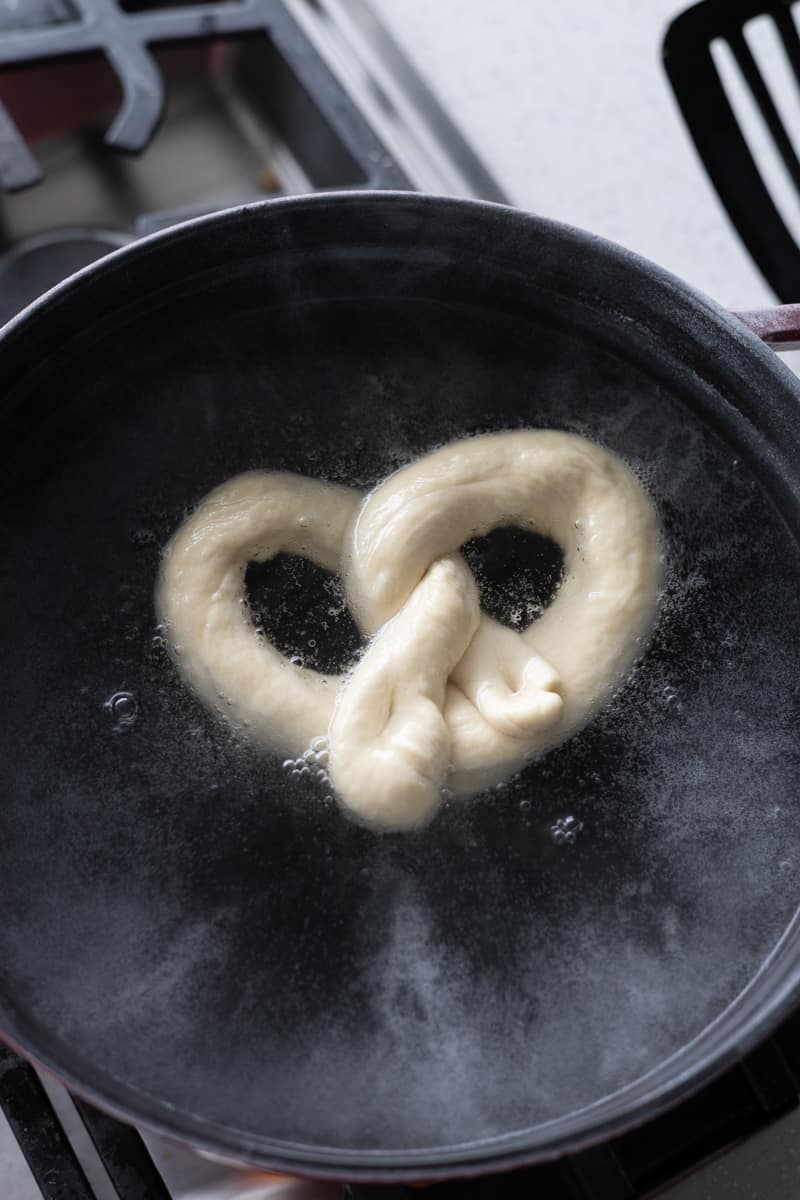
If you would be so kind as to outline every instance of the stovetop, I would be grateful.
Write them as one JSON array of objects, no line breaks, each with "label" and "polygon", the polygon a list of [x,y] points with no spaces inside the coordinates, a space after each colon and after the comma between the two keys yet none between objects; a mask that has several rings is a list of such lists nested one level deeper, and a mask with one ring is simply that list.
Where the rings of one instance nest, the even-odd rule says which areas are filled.
[{"label": "stovetop", "polygon": [[[176,0],[0,0],[0,164],[0,321],[64,275],[128,240],[195,214],[262,197],[328,187],[402,187],[503,200],[504,194],[401,49],[362,0],[235,0],[190,4]],[[679,1200],[734,1200],[738,1195],[781,1200],[796,1196],[800,1182],[800,1023],[793,1021],[774,1039],[686,1106],[615,1142],[567,1160],[503,1178],[443,1185],[434,1194],[460,1197],[537,1194],[581,1200],[626,1200],[662,1192]],[[0,1192],[5,1200],[36,1200],[37,1196],[131,1200],[219,1200],[342,1196],[341,1188],[280,1180],[210,1160],[158,1138],[143,1135],[71,1099],[62,1088],[0,1050]],[[457,39],[456,15],[468,26],[486,6],[480,3],[375,0],[418,38],[423,13],[428,39]],[[525,94],[554,95],[564,69],[554,54]],[[475,91],[497,72],[488,37],[475,70]],[[526,205],[542,210],[555,176],[544,171]],[[631,22],[624,0],[612,0],[602,7],[605,34],[612,19]],[[518,12],[517,34],[532,18],[528,0],[512,0],[504,13]],[[501,72],[500,101],[511,112],[521,98],[505,94]],[[457,53],[444,59],[443,74],[455,79]],[[604,213],[598,199],[597,218],[582,216],[583,223],[601,229]],[[359,1187],[354,1197],[380,1197],[385,1189]],[[580,97],[589,95],[574,72],[569,86]],[[32,1160],[40,1182],[36,1184],[16,1140]],[[652,37],[650,70],[655,74],[658,38]],[[709,247],[697,242],[691,253],[701,262]],[[536,163],[530,147],[521,140],[519,153]],[[675,4],[662,0],[663,16],[674,15]],[[603,87],[613,97],[615,81],[609,73]],[[490,160],[496,147],[478,138]]]},{"label": "stovetop", "polygon": [[345,26],[318,0],[221,0],[193,5],[147,0],[0,0],[0,242],[7,250],[0,263],[0,322],[61,278],[129,240],[184,219],[239,203],[321,188],[414,188],[502,200],[505,195],[379,25]]}]

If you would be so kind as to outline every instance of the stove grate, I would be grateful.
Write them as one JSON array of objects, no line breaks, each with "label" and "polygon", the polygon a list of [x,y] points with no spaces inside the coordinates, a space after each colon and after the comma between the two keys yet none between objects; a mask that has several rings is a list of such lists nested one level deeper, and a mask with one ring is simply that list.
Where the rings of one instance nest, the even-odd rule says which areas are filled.
[{"label": "stove grate", "polygon": [[[155,132],[164,110],[164,83],[150,49],[153,45],[198,40],[213,41],[262,34],[299,83],[298,102],[306,105],[310,102],[359,167],[360,185],[372,188],[408,188],[410,183],[314,48],[281,0],[240,0],[126,11],[117,0],[70,0],[70,9],[65,11],[59,0],[43,0],[51,6],[52,24],[41,24],[48,12],[36,10],[36,24],[17,29],[0,23],[0,72],[34,63],[99,52],[109,60],[122,88],[122,105],[104,137],[107,144],[117,150],[135,153],[144,150]],[[39,182],[43,175],[33,154],[5,106],[0,103],[0,189],[15,191]],[[75,19],[67,19],[74,6]]]},{"label": "stove grate", "polygon": [[[34,1068],[0,1043],[0,1105],[44,1200],[95,1200],[95,1195],[43,1085]],[[120,1200],[170,1200],[170,1195],[141,1137],[136,1130],[102,1113],[83,1101],[74,1098],[75,1107],[84,1123]]]}]

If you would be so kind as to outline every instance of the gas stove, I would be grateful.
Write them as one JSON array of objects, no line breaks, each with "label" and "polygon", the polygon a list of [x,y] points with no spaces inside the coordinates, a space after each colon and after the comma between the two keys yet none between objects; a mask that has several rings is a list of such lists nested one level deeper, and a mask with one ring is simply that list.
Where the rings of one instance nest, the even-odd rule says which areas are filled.
[{"label": "gas stove", "polygon": [[192,216],[272,196],[325,188],[412,188],[502,200],[505,196],[382,27],[357,8],[348,14],[313,0],[229,0],[191,5],[139,0],[4,0],[0,4],[0,184],[4,192],[0,209],[0,322],[5,320],[60,279],[132,239]]},{"label": "gas stove", "polygon": [[[137,237],[200,214],[262,198],[326,188],[408,188],[503,201],[506,196],[395,40],[362,0],[0,0],[0,323],[70,273]],[[785,1147],[797,1139],[800,1080],[800,1019],[796,1019],[741,1064],[681,1108],[617,1140],[565,1160],[500,1177],[440,1185],[429,1194],[460,1198],[540,1195],[575,1200],[632,1200],[662,1192],[680,1200],[733,1200],[743,1179],[751,1196],[781,1200],[797,1193],[800,1163]],[[200,1200],[331,1200],[348,1192],[354,1200],[420,1194],[403,1188],[343,1187],[278,1178],[217,1161],[131,1128],[99,1112],[0,1046],[0,1195],[9,1200]],[[765,1161],[764,1184],[752,1184],[753,1163]]]}]

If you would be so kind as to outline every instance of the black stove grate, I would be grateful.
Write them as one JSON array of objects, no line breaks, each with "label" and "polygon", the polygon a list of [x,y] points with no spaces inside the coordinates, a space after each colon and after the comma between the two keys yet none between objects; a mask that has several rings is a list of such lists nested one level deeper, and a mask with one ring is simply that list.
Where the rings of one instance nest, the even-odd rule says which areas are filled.
[{"label": "black stove grate", "polygon": [[[0,1042],[0,1105],[24,1156],[44,1200],[95,1200],[95,1195],[65,1131],[35,1070]],[[170,1195],[141,1137],[136,1130],[100,1112],[81,1100],[74,1099],[74,1103],[120,1200],[170,1200]]]},{"label": "black stove grate", "polygon": [[[32,8],[24,13],[25,27],[20,29],[0,12],[0,70],[100,51],[113,67],[122,88],[123,102],[105,137],[106,144],[120,151],[140,152],[149,144],[164,111],[164,83],[150,48],[157,44],[263,35],[277,55],[283,69],[289,69],[299,84],[298,100],[301,110],[310,102],[358,166],[359,185],[374,188],[408,188],[410,183],[291,15],[282,0],[228,0],[171,7],[150,7],[142,11],[126,11],[117,0],[33,0]],[[0,104],[0,188],[10,191],[26,188],[42,179],[40,167],[4,105]],[[298,111],[297,120],[304,120],[305,111]]]}]

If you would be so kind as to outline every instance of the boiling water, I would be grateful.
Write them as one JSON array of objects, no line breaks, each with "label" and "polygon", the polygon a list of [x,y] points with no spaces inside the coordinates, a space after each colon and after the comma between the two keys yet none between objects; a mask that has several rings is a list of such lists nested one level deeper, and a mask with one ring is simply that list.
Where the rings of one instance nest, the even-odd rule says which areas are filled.
[{"label": "boiling water", "polygon": [[[731,1003],[754,976],[793,916],[800,886],[798,557],[796,547],[741,458],[631,366],[560,334],[417,306],[412,317],[378,305],[355,314],[344,306],[299,311],[283,321],[237,315],[235,344],[224,324],[196,325],[191,351],[147,344],[120,380],[114,347],[73,388],[50,441],[39,427],[15,452],[3,515],[8,552],[0,615],[9,636],[0,651],[3,804],[0,808],[0,989],[92,1062],[150,1096],[225,1121],[258,1111],[256,1131],[302,1143],[407,1148],[489,1138],[591,1105],[662,1064]],[[379,837],[346,821],[330,801],[323,768],[262,755],[186,692],[171,662],[151,604],[160,550],[190,507],[214,485],[245,468],[288,469],[365,489],[438,444],[484,430],[552,426],[585,434],[625,457],[649,488],[662,515],[669,566],[660,624],[630,678],[590,726],[499,790],[467,802],[450,798],[428,831]],[[289,559],[249,582],[256,623],[288,653],[321,670],[345,669],[361,646],[336,580]],[[523,626],[556,586],[559,560],[534,541],[513,544],[512,576],[526,552],[540,591],[532,605],[478,545],[475,560],[486,601]]]}]

